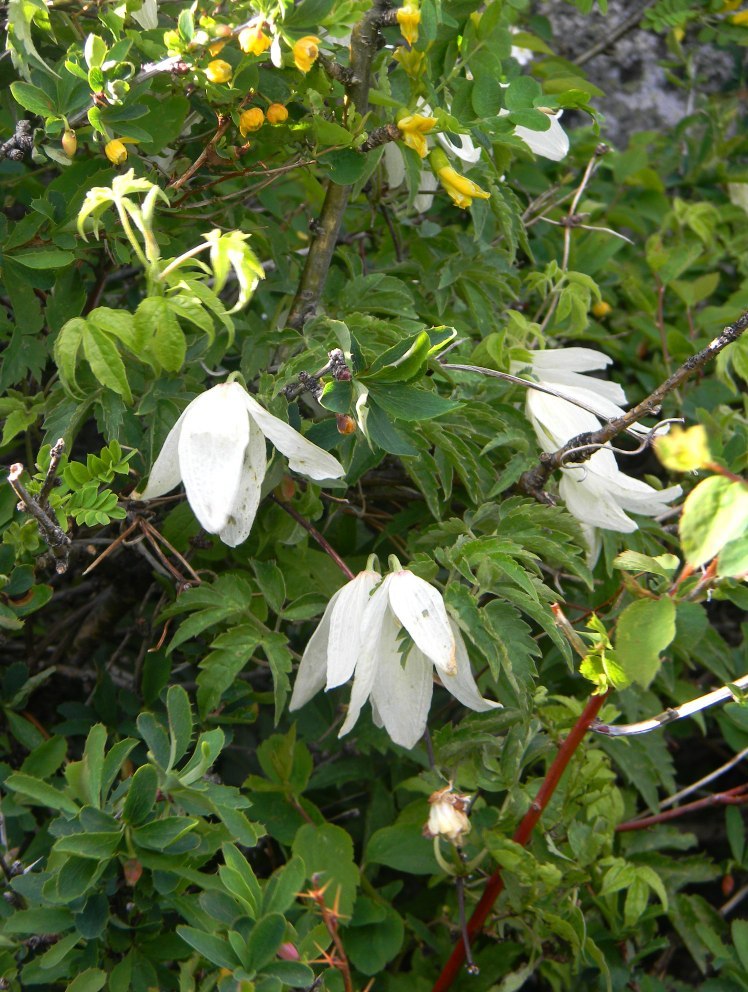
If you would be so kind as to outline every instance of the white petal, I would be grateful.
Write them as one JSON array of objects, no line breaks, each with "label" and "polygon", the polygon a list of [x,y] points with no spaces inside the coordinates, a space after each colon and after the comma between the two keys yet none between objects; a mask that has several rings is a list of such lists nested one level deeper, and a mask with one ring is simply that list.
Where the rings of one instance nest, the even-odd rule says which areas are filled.
[{"label": "white petal", "polygon": [[474,164],[481,158],[481,149],[476,147],[469,135],[463,134],[456,135],[459,145],[455,143],[444,133],[438,133],[436,136],[437,141],[451,156],[456,157],[469,164]]},{"label": "white petal", "polygon": [[563,469],[559,489],[560,496],[565,502],[569,511],[580,521],[589,525],[624,533],[629,533],[637,530],[637,525],[621,509],[616,499],[614,485],[601,478],[597,478],[589,472],[588,463],[573,469]]},{"label": "white petal", "polygon": [[413,207],[419,213],[427,212],[431,208],[434,198],[434,192],[437,188],[438,184],[437,178],[430,169],[422,169],[419,181],[419,193],[414,197]]},{"label": "white petal", "polygon": [[428,583],[405,569],[390,575],[389,599],[392,611],[409,633],[418,647],[435,664],[439,664],[445,671],[456,672],[455,642],[441,594]]},{"label": "white petal", "polygon": [[405,165],[402,152],[395,142],[387,142],[384,147],[383,159],[388,186],[392,189],[398,188],[403,182],[405,178]]},{"label": "white petal", "polygon": [[372,692],[372,704],[376,709],[378,718],[394,743],[409,749],[415,746],[425,731],[433,689],[433,667],[428,658],[415,646],[411,648],[403,666],[398,644],[400,626],[390,612],[385,617],[380,643],[379,662]]},{"label": "white petal", "polygon": [[275,68],[282,68],[283,59],[279,34],[275,34],[272,41],[270,49],[271,62]]},{"label": "white petal", "polygon": [[201,525],[210,533],[218,533],[226,526],[231,509],[235,502],[242,473],[245,452],[249,439],[249,421],[241,398],[242,388],[236,383],[218,385],[202,394],[187,408],[178,445],[180,467],[189,503]]},{"label": "white petal", "polygon": [[152,30],[158,28],[158,21],[157,0],[143,0],[141,7],[138,11],[132,11],[131,16],[140,26],[146,30]]},{"label": "white petal", "polygon": [[558,115],[550,116],[550,128],[545,131],[536,131],[520,126],[515,127],[514,134],[523,140],[534,153],[554,161],[560,161],[566,156],[569,150],[569,138],[558,121]]},{"label": "white petal", "polygon": [[249,535],[255,518],[261,497],[261,488],[266,470],[266,456],[265,437],[253,422],[248,420],[249,426],[249,440],[245,450],[239,486],[229,513],[227,524],[219,533],[220,539],[228,546],[235,547],[244,542]]},{"label": "white petal", "polygon": [[[526,401],[526,410],[529,418],[535,427],[542,445],[548,451],[554,450],[578,434],[599,429],[601,424],[595,415],[567,401],[536,390],[528,389]],[[546,437],[541,437],[540,427]],[[550,442],[546,445],[545,438]]]},{"label": "white petal", "polygon": [[133,494],[133,498],[139,498],[143,500],[151,499],[169,492],[179,484],[182,478],[179,463],[178,446],[183,423],[189,409],[189,405],[183,412],[167,436],[163,446],[151,470],[148,484],[140,495]]},{"label": "white petal", "polygon": [[546,372],[536,373],[539,381],[565,395],[579,398],[602,416],[619,416],[622,412],[622,406],[628,403],[624,390],[618,383],[571,371],[557,370],[552,373]]},{"label": "white petal", "polygon": [[364,614],[372,592],[382,580],[378,572],[366,570],[360,573],[337,593],[337,605],[331,616],[327,660],[327,690],[340,685],[349,680],[353,674],[362,646],[362,631]]},{"label": "white petal", "polygon": [[466,646],[456,623],[450,618],[450,625],[455,639],[456,649],[456,673],[451,675],[437,664],[436,667],[444,687],[460,702],[465,706],[477,712],[484,712],[501,706],[501,704],[482,697],[473,677],[470,661]]},{"label": "white petal", "polygon": [[305,438],[291,426],[268,412],[247,393],[242,389],[243,399],[248,413],[263,433],[288,459],[290,469],[301,472],[316,480],[339,478],[345,474],[345,470],[336,458]]},{"label": "white petal", "polygon": [[331,616],[343,589],[334,594],[328,603],[321,620],[308,642],[303,654],[297,673],[288,710],[294,711],[302,707],[326,684],[327,654]]},{"label": "white petal", "polygon": [[388,586],[392,578],[389,574],[371,596],[363,615],[361,633],[361,650],[355,669],[355,675],[347,715],[338,736],[342,737],[352,729],[365,702],[371,693],[380,659],[380,642],[384,619],[390,608],[389,603]]},{"label": "white petal", "polygon": [[[559,371],[584,372],[603,369],[610,365],[613,361],[610,357],[595,349],[578,347],[558,348],[541,350],[532,352],[531,366],[541,378],[543,372],[553,373]],[[521,366],[526,363],[512,362],[512,366]]]}]

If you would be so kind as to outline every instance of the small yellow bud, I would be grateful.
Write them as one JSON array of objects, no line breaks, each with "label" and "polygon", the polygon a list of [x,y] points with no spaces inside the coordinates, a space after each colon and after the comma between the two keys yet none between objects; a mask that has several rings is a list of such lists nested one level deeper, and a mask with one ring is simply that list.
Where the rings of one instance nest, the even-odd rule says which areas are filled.
[{"label": "small yellow bud", "polygon": [[114,139],[105,144],[105,153],[110,162],[117,166],[121,165],[126,161],[128,154],[125,144],[120,139]]},{"label": "small yellow bud", "polygon": [[289,114],[287,109],[284,105],[277,103],[273,103],[268,107],[267,114],[267,121],[272,125],[281,124],[287,121]]},{"label": "small yellow bud", "polygon": [[256,131],[264,124],[265,116],[261,108],[257,107],[253,107],[243,112],[240,117],[239,122],[240,131],[243,137],[248,133]]},{"label": "small yellow bud", "polygon": [[209,55],[215,56],[219,54],[225,46],[226,42],[222,40],[211,43],[208,47]]},{"label": "small yellow bud", "polygon": [[61,141],[62,148],[68,158],[72,158],[75,156],[77,148],[77,137],[75,131],[69,128],[64,131]]},{"label": "small yellow bud", "polygon": [[315,36],[305,36],[297,41],[293,47],[293,55],[295,64],[298,69],[305,73],[309,72],[317,58],[319,54],[319,47],[320,39]]},{"label": "small yellow bud", "polygon": [[221,37],[228,38],[232,33],[232,27],[227,24],[217,24],[214,29],[215,34],[217,37]]},{"label": "small yellow bud", "polygon": [[591,311],[594,317],[598,319],[603,319],[611,313],[613,308],[608,302],[602,300],[597,302],[592,306]]},{"label": "small yellow bud", "polygon": [[229,82],[232,76],[233,71],[230,64],[223,60],[215,59],[209,63],[205,71],[209,81],[213,83],[220,84]]},{"label": "small yellow bud", "polygon": [[271,40],[269,36],[265,34],[260,24],[243,29],[240,33],[238,37],[239,46],[244,53],[258,56],[264,53],[271,45]]},{"label": "small yellow bud", "polygon": [[411,46],[417,42],[418,38],[421,15],[419,8],[413,2],[409,2],[396,11],[397,20],[401,30],[402,35]]}]

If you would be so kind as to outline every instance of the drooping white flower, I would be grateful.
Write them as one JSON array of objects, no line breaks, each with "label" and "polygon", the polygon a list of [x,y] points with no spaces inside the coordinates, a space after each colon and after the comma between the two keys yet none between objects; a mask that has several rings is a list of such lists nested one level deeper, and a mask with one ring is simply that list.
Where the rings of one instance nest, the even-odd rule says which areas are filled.
[{"label": "drooping white flower", "polygon": [[[559,111],[547,114],[550,121],[550,128],[544,131],[535,130],[519,125],[515,126],[513,134],[525,143],[534,154],[547,158],[553,161],[560,161],[569,153],[569,138],[559,122],[563,111]],[[501,108],[498,116],[506,116],[511,112]]]},{"label": "drooping white flower", "polygon": [[473,677],[466,647],[456,624],[448,617],[442,595],[428,583],[400,567],[383,578],[371,569],[365,570],[339,590],[331,600],[318,627],[304,651],[291,698],[290,710],[300,709],[324,685],[328,690],[354,677],[349,708],[339,736],[347,734],[355,724],[366,700],[370,698],[375,724],[384,727],[394,743],[411,749],[424,733],[432,695],[434,668],[450,693],[468,708],[481,712],[500,705],[482,698]]},{"label": "drooping white flower", "polygon": [[471,824],[468,815],[472,797],[454,792],[452,782],[448,786],[431,794],[429,798],[430,810],[428,820],[423,830],[424,836],[432,838],[438,837],[443,838],[458,846],[462,844],[463,838],[471,831]]},{"label": "drooping white flower", "polygon": [[266,471],[265,438],[288,457],[290,468],[317,480],[341,477],[345,471],[337,459],[305,438],[288,424],[269,413],[236,381],[218,385],[201,394],[189,404],[169,433],[152,469],[147,487],[137,498],[147,500],[165,494],[183,481],[189,503],[198,520],[205,530],[218,535],[225,544],[234,547],[243,542],[249,535],[261,497],[261,487]]},{"label": "drooping white flower", "polygon": [[[532,354],[531,365],[534,377],[538,383],[581,403],[581,407],[562,398],[531,389],[527,389],[526,410],[542,449],[549,453],[557,450],[578,434],[599,430],[601,422],[620,416],[627,401],[623,389],[616,383],[588,376],[583,373],[605,368],[613,360],[596,350],[584,348],[542,350]],[[655,517],[665,512],[670,502],[682,494],[678,485],[659,490],[620,471],[611,447],[606,445],[581,464],[568,463],[562,467],[559,493],[571,513],[579,520],[591,550],[591,559],[596,559],[599,547],[594,527],[626,533],[635,531],[638,525],[626,513]],[[511,369],[515,374],[527,367],[525,362],[512,362]],[[641,435],[649,434],[649,428],[635,424],[632,429]]]}]

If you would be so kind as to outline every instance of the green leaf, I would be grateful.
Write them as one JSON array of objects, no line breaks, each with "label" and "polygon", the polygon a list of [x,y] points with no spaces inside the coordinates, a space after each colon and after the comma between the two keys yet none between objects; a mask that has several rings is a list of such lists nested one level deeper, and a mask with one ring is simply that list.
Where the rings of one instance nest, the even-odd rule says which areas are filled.
[{"label": "green leaf", "polygon": [[523,75],[514,79],[506,89],[504,93],[504,105],[507,110],[513,111],[532,108],[535,100],[543,94],[538,82],[530,76]]},{"label": "green leaf", "polygon": [[98,860],[109,860],[117,850],[123,836],[121,831],[111,831],[107,832],[90,832],[68,835],[57,840],[54,845],[54,850],[58,852]]},{"label": "green leaf", "polygon": [[709,561],[717,555],[726,544],[745,536],[748,529],[748,488],[742,481],[733,481],[720,475],[715,475],[699,483],[685,501],[679,527],[683,551],[689,564],[695,568]]},{"label": "green leaf", "polygon": [[377,830],[371,837],[366,849],[366,861],[387,866],[411,874],[437,874],[440,870],[433,853],[433,843],[423,836],[421,825],[411,824],[397,824]]},{"label": "green leaf", "polygon": [[86,322],[82,336],[82,341],[84,353],[94,375],[100,383],[120,395],[131,405],[132,396],[123,362],[115,346],[107,335],[93,329]]},{"label": "green leaf", "polygon": [[39,966],[44,970],[48,970],[56,967],[82,939],[78,933],[73,933],[62,938],[44,953],[39,960]]},{"label": "green leaf", "polygon": [[45,782],[21,772],[14,772],[6,779],[4,785],[8,788],[28,798],[33,804],[47,807],[71,814],[75,816],[79,811],[78,805],[64,793]]},{"label": "green leaf", "polygon": [[137,719],[138,730],[146,742],[156,764],[164,770],[168,769],[171,746],[168,735],[161,724],[152,713],[142,712]]},{"label": "green leaf", "polygon": [[239,673],[247,663],[262,640],[262,636],[253,624],[242,624],[227,631],[215,638],[211,645],[211,649],[201,660],[199,664],[200,672],[197,678],[197,702],[199,713],[203,717],[217,707],[223,694],[233,683]]},{"label": "green leaf", "polygon": [[369,165],[368,156],[347,147],[321,155],[318,159],[319,164],[328,170],[329,177],[335,184],[345,186],[353,185],[364,176]]},{"label": "green leaf", "polygon": [[186,691],[181,686],[172,685],[167,692],[167,708],[170,737],[170,747],[169,768],[174,767],[186,752],[191,740],[193,729],[193,719],[190,701]]},{"label": "green leaf", "polygon": [[75,977],[67,986],[66,992],[98,992],[103,989],[107,981],[107,973],[101,969],[95,968],[90,968]]},{"label": "green leaf", "polygon": [[25,109],[41,117],[49,117],[56,114],[55,104],[49,95],[43,90],[29,83],[16,81],[10,84],[10,88],[13,98]]},{"label": "green leaf", "polygon": [[159,820],[155,820],[135,828],[132,832],[132,839],[137,846],[150,850],[162,851],[196,828],[200,822],[196,819],[188,817],[172,815]]},{"label": "green leaf", "polygon": [[306,868],[306,876],[310,881],[313,875],[319,875],[320,884],[329,883],[325,897],[327,905],[332,906],[337,898],[340,912],[344,915],[350,915],[352,911],[359,879],[359,871],[353,859],[353,842],[351,836],[342,828],[329,824],[319,826],[312,824],[305,824],[297,832],[292,845],[293,854],[301,858]]},{"label": "green leaf", "polygon": [[368,383],[369,394],[384,411],[396,419],[408,421],[423,421],[444,415],[460,408],[461,404],[433,392],[403,383],[390,385],[377,381]]},{"label": "green leaf", "polygon": [[280,913],[271,913],[258,920],[250,933],[247,945],[247,955],[251,970],[259,971],[274,958],[283,940],[286,928],[285,918]]},{"label": "green leaf", "polygon": [[14,261],[28,268],[48,271],[46,270],[66,267],[75,261],[75,256],[73,252],[56,249],[36,249],[25,252],[13,254],[10,258]]},{"label": "green leaf", "polygon": [[186,353],[186,340],[170,301],[162,297],[148,297],[141,302],[134,315],[136,338],[156,367],[173,372],[179,371],[183,365]]},{"label": "green leaf", "polygon": [[137,826],[143,823],[151,813],[155,805],[158,786],[158,776],[156,770],[150,765],[144,765],[137,769],[131,778],[123,809],[123,819],[132,826]]},{"label": "green leaf", "polygon": [[619,617],[616,632],[615,649],[616,659],[628,678],[646,689],[657,673],[660,663],[659,655],[672,641],[675,636],[675,604],[671,598],[664,597],[657,600],[650,599],[640,600],[629,605]]},{"label": "green leaf", "polygon": [[422,331],[413,338],[407,339],[390,348],[377,358],[370,368],[358,376],[361,382],[369,383],[373,381],[385,383],[406,382],[421,375],[425,368],[431,351],[431,339],[426,331]]},{"label": "green leaf", "polygon": [[3,921],[3,933],[16,933],[57,934],[73,926],[73,915],[68,909],[60,908],[35,908],[18,910]]},{"label": "green leaf", "polygon": [[226,843],[221,848],[226,866],[219,867],[219,875],[229,891],[245,905],[250,916],[254,919],[259,913],[262,897],[262,892],[258,881],[249,863],[234,844]]},{"label": "green leaf", "polygon": [[233,971],[241,964],[227,941],[214,935],[206,933],[190,926],[181,925],[176,927],[176,933],[187,943],[213,964],[219,967],[227,968]]},{"label": "green leaf", "polygon": [[306,874],[304,863],[299,857],[294,856],[268,879],[264,887],[262,907],[264,913],[285,913],[294,903],[298,894],[301,890]]}]

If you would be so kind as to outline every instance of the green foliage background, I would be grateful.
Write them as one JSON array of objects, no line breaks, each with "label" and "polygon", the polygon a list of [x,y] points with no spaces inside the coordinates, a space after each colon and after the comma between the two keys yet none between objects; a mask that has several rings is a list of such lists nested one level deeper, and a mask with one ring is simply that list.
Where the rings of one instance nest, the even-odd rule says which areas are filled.
[{"label": "green foliage background", "polygon": [[[687,818],[616,832],[636,816],[657,815],[662,800],[748,747],[748,719],[742,699],[643,737],[585,739],[526,849],[511,840],[562,740],[596,686],[632,684],[608,697],[601,718],[634,723],[744,675],[747,548],[745,511],[747,338],[743,337],[667,398],[661,414],[705,427],[711,462],[669,472],[648,451],[621,464],[632,475],[698,492],[684,521],[640,518],[634,534],[602,533],[602,556],[591,563],[579,524],[562,505],[540,504],[519,485],[539,454],[519,385],[441,366],[437,356],[502,372],[531,348],[586,345],[613,358],[611,375],[636,403],[748,308],[748,146],[744,105],[746,17],[723,0],[664,0],[648,5],[641,24],[661,40],[669,83],[690,92],[692,111],[670,131],[637,130],[624,148],[605,147],[605,95],[558,48],[542,3],[423,0],[418,40],[409,54],[392,11],[371,53],[370,110],[345,97],[350,31],[368,14],[365,0],[203,4],[154,4],[8,0],[7,57],[1,61],[0,372],[3,462],[25,464],[25,489],[40,498],[54,442],[67,443],[49,498],[49,515],[70,540],[68,570],[8,485],[0,488],[1,790],[0,981],[5,989],[281,991],[290,988],[429,990],[459,936],[458,875],[469,913],[491,873],[501,868],[506,887],[474,952],[480,975],[461,974],[455,989],[748,990],[748,923],[739,900],[748,867],[741,807],[715,804]],[[353,572],[392,554],[439,589],[466,638],[481,691],[504,704],[497,712],[470,714],[438,688],[430,717],[430,747],[397,748],[364,712],[351,736],[337,740],[347,690],[332,690],[290,717],[286,705],[295,666],[342,573],[302,523],[313,524]],[[234,550],[203,533],[182,497],[147,507],[129,500],[188,401],[235,371],[267,408],[344,462],[346,479],[324,487],[291,475],[276,452],[250,539]],[[401,143],[406,185],[390,189],[382,146],[365,142],[423,99],[449,134],[468,134],[484,154],[469,176],[492,195],[460,212],[441,191],[426,212],[415,212],[422,161]],[[476,796],[463,854],[422,837],[430,793],[447,785]],[[325,232],[323,203],[333,190],[343,222],[329,270],[321,266],[308,312],[292,307],[304,264]],[[560,108],[572,148],[560,163],[533,156],[513,128],[543,131]],[[282,390],[325,365],[333,348],[347,354],[354,377],[289,402]],[[731,83],[711,94],[694,73],[694,51],[705,43],[735,58]],[[257,16],[278,36],[281,65],[240,49],[236,29]],[[243,109],[286,105],[289,121],[240,136]],[[323,38],[321,57],[307,74],[294,66],[293,43],[308,34]],[[557,601],[592,649],[581,666],[551,607]],[[338,429],[365,390],[367,415],[349,435]],[[205,70],[215,57],[230,64],[231,82],[211,83]],[[112,165],[106,147],[125,138],[126,162]],[[689,798],[740,784],[738,771]],[[20,118],[32,121],[30,141],[12,141]],[[77,134],[73,156],[60,143],[66,130]],[[563,226],[575,193],[581,190],[572,227]],[[512,45],[534,51],[524,67]]]}]

